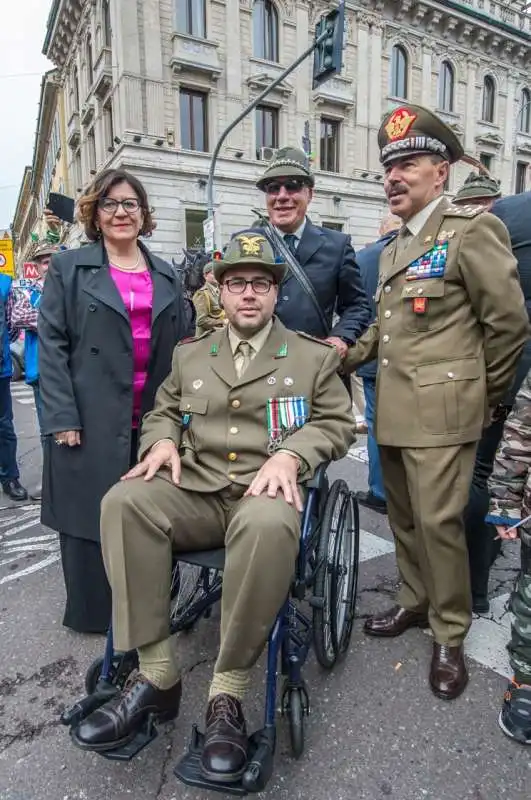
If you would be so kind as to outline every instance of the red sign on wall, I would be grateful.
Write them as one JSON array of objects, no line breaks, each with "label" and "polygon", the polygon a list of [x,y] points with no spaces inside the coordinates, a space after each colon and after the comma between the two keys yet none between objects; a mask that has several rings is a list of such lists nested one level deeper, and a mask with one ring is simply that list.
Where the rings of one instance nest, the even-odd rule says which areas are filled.
[{"label": "red sign on wall", "polygon": [[23,277],[28,280],[39,280],[39,271],[38,267],[35,263],[29,262],[23,262]]}]

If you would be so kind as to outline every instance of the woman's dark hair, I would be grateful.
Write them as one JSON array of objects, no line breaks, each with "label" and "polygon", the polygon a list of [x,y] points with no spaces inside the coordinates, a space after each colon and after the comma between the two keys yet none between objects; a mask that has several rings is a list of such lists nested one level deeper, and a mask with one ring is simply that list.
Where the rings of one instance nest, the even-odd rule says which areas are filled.
[{"label": "woman's dark hair", "polygon": [[142,183],[128,171],[121,169],[108,169],[99,174],[81,196],[78,202],[78,219],[84,228],[86,236],[92,241],[96,241],[101,236],[97,226],[96,219],[99,201],[107,196],[109,192],[114,186],[126,182],[131,186],[138,198],[143,216],[143,225],[138,235],[146,236],[151,234],[155,227],[155,223],[153,219],[153,209],[149,206],[147,193]]}]

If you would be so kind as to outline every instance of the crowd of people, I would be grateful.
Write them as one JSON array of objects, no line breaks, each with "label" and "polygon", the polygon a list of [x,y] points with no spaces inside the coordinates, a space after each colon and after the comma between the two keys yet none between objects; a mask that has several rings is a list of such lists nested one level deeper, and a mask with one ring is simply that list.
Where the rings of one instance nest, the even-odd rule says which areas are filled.
[{"label": "crowd of people", "polygon": [[452,202],[444,197],[450,166],[465,155],[452,130],[429,110],[409,103],[385,116],[378,137],[389,215],[381,225],[380,238],[355,255],[348,235],[314,225],[307,214],[316,185],[306,154],[292,147],[279,149],[256,185],[264,193],[267,216],[233,238],[204,268],[204,285],[188,303],[175,269],[149,251],[143,240],[155,227],[149,200],[139,179],[124,170],[108,170],[97,177],[78,202],[78,216],[89,244],[63,252],[47,241],[35,254],[41,279],[30,287],[0,283],[4,343],[0,388],[0,477],[4,491],[17,501],[28,496],[19,481],[9,385],[9,337],[26,330],[27,380],[33,384],[43,444],[42,523],[59,532],[67,599],[63,624],[78,632],[105,633],[111,618],[117,648],[138,650],[139,672],[132,684],[82,722],[77,737],[89,750],[113,749],[130,740],[147,712],[168,720],[177,714],[181,695],[180,664],[168,632],[171,551],[226,546],[221,619],[221,644],[209,692],[202,769],[206,777],[231,782],[241,775],[246,762],[246,725],[241,703],[254,665],[289,587],[295,561],[305,482],[321,462],[344,457],[357,432],[347,385],[355,373],[363,380],[368,435],[369,485],[357,500],[387,517],[395,539],[400,588],[394,607],[365,621],[365,634],[393,638],[413,627],[430,627],[434,637],[428,684],[438,698],[458,698],[469,681],[463,646],[474,613],[488,611],[488,576],[502,540],[521,536],[522,565],[512,603],[515,618],[509,650],[514,677],[505,695],[499,723],[507,736],[531,744],[531,540],[530,536],[531,390],[530,379],[531,241],[527,235],[531,193],[501,199],[499,184],[481,172],[471,174]]}]

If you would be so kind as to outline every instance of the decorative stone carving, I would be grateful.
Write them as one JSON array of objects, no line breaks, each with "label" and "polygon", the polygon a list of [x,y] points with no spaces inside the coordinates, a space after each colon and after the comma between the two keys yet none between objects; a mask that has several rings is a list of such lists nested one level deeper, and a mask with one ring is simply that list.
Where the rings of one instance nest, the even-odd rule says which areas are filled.
[{"label": "decorative stone carving", "polygon": [[428,10],[426,6],[421,5],[417,5],[414,11],[413,16],[411,21],[413,26],[417,27],[421,25]]},{"label": "decorative stone carving", "polygon": [[413,4],[413,0],[397,0],[394,4],[396,6],[394,15],[396,20],[402,22],[409,13]]},{"label": "decorative stone carving", "polygon": [[434,28],[438,26],[441,20],[442,16],[442,12],[437,11],[433,11],[430,18],[425,27],[427,32],[429,33],[433,32]]},{"label": "decorative stone carving", "polygon": [[475,138],[475,142],[483,146],[490,146],[496,149],[502,148],[504,142],[503,138],[498,134],[494,132],[480,132]]},{"label": "decorative stone carving", "polygon": [[458,35],[457,40],[460,44],[468,44],[471,36],[474,30],[474,26],[470,24],[466,23],[462,26]]},{"label": "decorative stone carving", "polygon": [[[269,74],[265,72],[261,72],[252,75],[247,78],[246,83],[250,88],[261,92],[275,80],[277,76]],[[284,80],[273,90],[281,94],[284,98],[288,98],[293,92],[293,86],[289,81]]]}]

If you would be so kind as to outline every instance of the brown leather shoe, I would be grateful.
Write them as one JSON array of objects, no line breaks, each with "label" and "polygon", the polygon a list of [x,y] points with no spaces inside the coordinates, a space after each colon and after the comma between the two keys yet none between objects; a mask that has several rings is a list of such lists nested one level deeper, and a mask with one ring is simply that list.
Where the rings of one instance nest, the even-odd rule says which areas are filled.
[{"label": "brown leather shoe", "polygon": [[431,688],[435,695],[443,699],[449,700],[457,698],[464,690],[468,682],[468,674],[465,662],[463,645],[453,647],[443,644],[434,643],[429,679]]},{"label": "brown leather shoe", "polygon": [[77,745],[85,749],[101,752],[122,747],[134,738],[149,714],[153,714],[158,722],[168,722],[177,716],[180,704],[182,686],[180,680],[168,690],[161,690],[148,681],[141,673],[135,671],[129,678],[123,691],[91,714],[78,726],[74,736]]},{"label": "brown leather shoe", "polygon": [[248,741],[245,721],[240,701],[236,698],[228,694],[218,694],[210,700],[207,708],[204,747],[201,760],[201,772],[207,778],[222,783],[236,782],[243,775],[247,762],[247,753]]},{"label": "brown leather shoe", "polygon": [[402,634],[411,627],[427,628],[429,625],[427,614],[425,613],[405,609],[399,606],[394,606],[393,608],[382,614],[370,617],[365,621],[364,628],[364,632],[369,635],[377,637],[395,637]]}]

